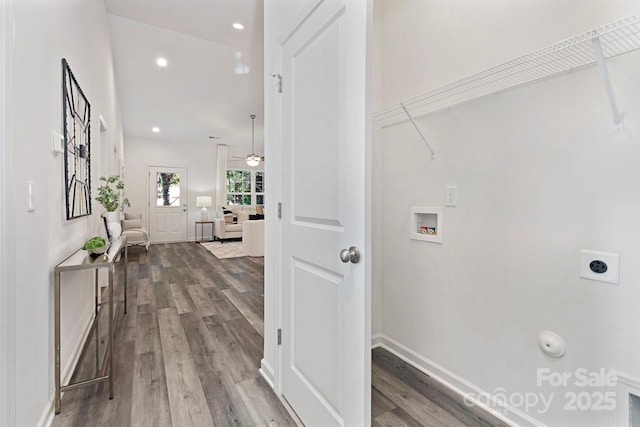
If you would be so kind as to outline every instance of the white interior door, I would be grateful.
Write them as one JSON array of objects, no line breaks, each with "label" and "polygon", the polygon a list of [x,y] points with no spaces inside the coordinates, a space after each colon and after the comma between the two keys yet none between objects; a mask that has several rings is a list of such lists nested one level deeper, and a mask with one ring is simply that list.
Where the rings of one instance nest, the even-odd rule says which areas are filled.
[{"label": "white interior door", "polygon": [[[367,225],[366,206],[368,202],[366,172],[368,125],[367,31],[369,24],[369,3],[362,0],[323,0],[311,5],[307,13],[289,27],[295,29],[280,42],[283,83],[281,129],[284,172],[282,232],[282,307],[281,392],[307,426],[370,426],[370,284],[368,280],[369,255],[365,240]],[[359,263],[341,262],[340,251],[354,246],[362,251]]]},{"label": "white interior door", "polygon": [[149,167],[149,235],[151,243],[170,242],[179,242],[187,240],[187,220],[188,216],[187,205],[188,172],[186,168],[172,167]]}]

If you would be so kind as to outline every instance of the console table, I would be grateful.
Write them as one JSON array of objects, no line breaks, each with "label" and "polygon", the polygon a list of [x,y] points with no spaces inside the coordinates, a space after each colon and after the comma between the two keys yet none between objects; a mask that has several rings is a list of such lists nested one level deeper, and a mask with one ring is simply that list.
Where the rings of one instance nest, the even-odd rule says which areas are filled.
[{"label": "console table", "polygon": [[[113,378],[112,374],[113,352],[114,311],[113,304],[113,280],[116,258],[124,251],[124,313],[127,313],[127,248],[125,235],[118,238],[114,240],[106,253],[101,255],[90,255],[86,250],[80,249],[56,266],[54,270],[54,281],[55,365],[55,414],[59,414],[61,410],[61,393],[78,387],[109,380],[109,399],[113,399]],[[95,375],[87,379],[61,386],[60,335],[60,289],[62,272],[75,271],[88,269],[95,270],[94,286],[95,290],[95,312],[91,327],[95,337]],[[99,299],[98,278],[98,270],[105,267],[108,271],[108,337],[101,343],[99,337],[99,329],[104,313],[104,303]],[[100,344],[104,344],[104,348],[100,350]]]}]

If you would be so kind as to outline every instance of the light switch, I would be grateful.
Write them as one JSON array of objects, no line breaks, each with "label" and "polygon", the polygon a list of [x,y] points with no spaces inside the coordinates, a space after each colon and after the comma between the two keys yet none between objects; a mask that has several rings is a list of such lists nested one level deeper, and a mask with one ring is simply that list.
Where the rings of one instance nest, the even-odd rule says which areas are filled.
[{"label": "light switch", "polygon": [[34,184],[33,182],[27,181],[27,212],[31,212],[35,211],[35,204],[34,200],[35,196],[34,191]]},{"label": "light switch", "polygon": [[53,154],[59,154],[64,152],[64,137],[54,131],[52,131],[52,143],[51,150]]},{"label": "light switch", "polygon": [[450,207],[454,207],[457,206],[458,200],[457,191],[457,187],[455,186],[446,186],[445,189],[445,205]]}]

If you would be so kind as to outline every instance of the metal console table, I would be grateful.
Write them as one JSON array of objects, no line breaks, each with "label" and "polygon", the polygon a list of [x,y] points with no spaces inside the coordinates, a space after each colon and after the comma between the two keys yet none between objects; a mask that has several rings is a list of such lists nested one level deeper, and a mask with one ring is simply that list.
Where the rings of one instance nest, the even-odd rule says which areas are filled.
[{"label": "metal console table", "polygon": [[[127,313],[127,253],[126,236],[121,236],[113,242],[106,253],[101,255],[91,255],[83,249],[77,251],[55,267],[54,272],[54,311],[55,333],[55,414],[59,414],[61,410],[61,393],[74,388],[109,380],[109,399],[113,399],[113,377],[112,373],[113,353],[114,310],[113,305],[113,279],[116,259],[124,251],[124,313]],[[60,347],[60,296],[61,272],[84,270],[87,269],[95,269],[95,313],[92,326],[96,341],[96,373],[92,378],[61,386]],[[108,335],[101,364],[100,365],[99,336],[99,325],[104,304],[99,298],[98,279],[98,271],[102,268],[108,269]]]}]

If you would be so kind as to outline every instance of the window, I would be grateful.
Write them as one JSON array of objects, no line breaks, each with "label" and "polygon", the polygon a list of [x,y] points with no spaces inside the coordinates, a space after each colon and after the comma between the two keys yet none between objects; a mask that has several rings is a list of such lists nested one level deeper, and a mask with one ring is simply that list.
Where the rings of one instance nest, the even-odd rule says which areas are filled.
[{"label": "window", "polygon": [[264,205],[264,172],[260,171],[261,172],[255,171],[255,190],[256,204],[260,205]]},{"label": "window", "polygon": [[228,170],[226,183],[227,195],[227,204],[232,205],[241,205],[264,204],[264,172],[260,171],[240,170]]}]

